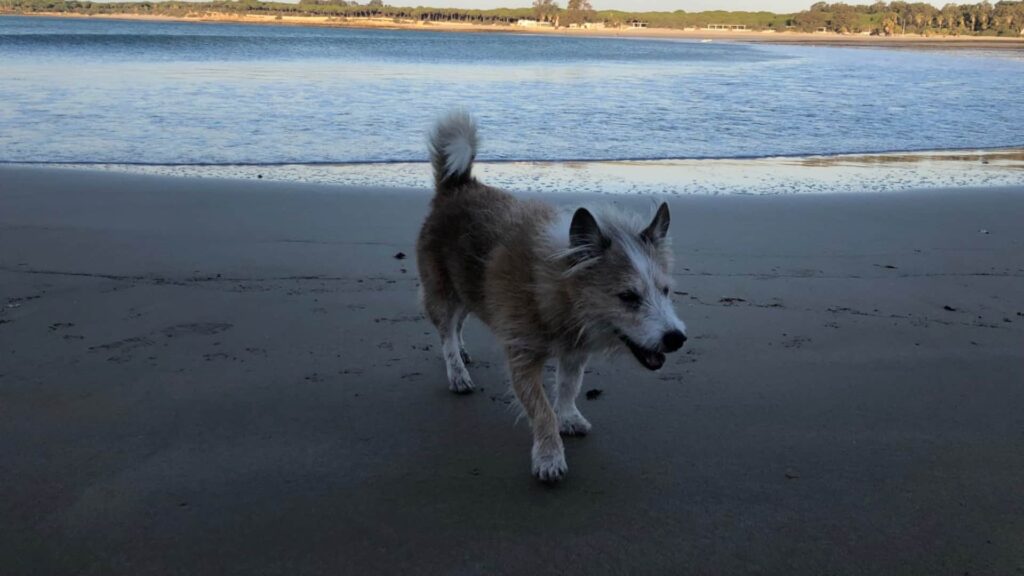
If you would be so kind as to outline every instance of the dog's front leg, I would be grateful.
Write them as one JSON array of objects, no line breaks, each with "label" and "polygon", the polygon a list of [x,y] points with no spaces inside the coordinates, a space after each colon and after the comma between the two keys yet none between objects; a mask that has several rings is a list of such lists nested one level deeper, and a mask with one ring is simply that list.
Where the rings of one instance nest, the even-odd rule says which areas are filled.
[{"label": "dog's front leg", "polygon": [[555,410],[558,419],[559,429],[562,434],[573,436],[584,436],[591,430],[591,425],[580,412],[576,405],[576,400],[581,388],[586,364],[589,358],[585,355],[567,355],[559,358],[555,394]]},{"label": "dog's front leg", "polygon": [[532,472],[540,481],[552,483],[561,480],[567,472],[563,443],[559,434],[557,417],[545,393],[543,382],[543,371],[546,358],[542,355],[518,350],[509,350],[509,360],[513,388],[530,421],[533,434],[532,461]]}]

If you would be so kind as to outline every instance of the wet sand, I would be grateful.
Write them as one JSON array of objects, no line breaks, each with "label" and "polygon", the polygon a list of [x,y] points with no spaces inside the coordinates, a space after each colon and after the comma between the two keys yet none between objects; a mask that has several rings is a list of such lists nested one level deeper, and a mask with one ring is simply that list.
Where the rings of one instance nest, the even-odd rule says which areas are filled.
[{"label": "wet sand", "polygon": [[[627,357],[595,363],[583,387],[604,393],[580,406],[595,427],[591,437],[566,441],[570,475],[562,487],[545,488],[529,478],[529,429],[510,408],[499,351],[484,327],[472,320],[466,331],[479,393],[458,398],[447,391],[435,336],[416,308],[416,269],[409,255],[430,194],[418,189],[376,189],[0,167],[0,560],[9,574],[520,574],[525,573],[1014,574],[1024,570],[1024,494],[1024,300],[1024,188],[773,197],[672,197],[678,305],[692,339],[659,373],[646,372]],[[648,209],[651,198],[621,196],[615,203]],[[552,201],[573,206],[594,197],[551,195]]]},{"label": "wet sand", "polygon": [[[475,165],[476,174],[492,185],[537,193],[644,194],[686,195],[751,194],[755,195],[824,194],[934,188],[950,189],[1013,186],[1024,183],[1024,148],[1001,149],[750,158],[581,161],[498,162],[478,161]],[[159,175],[304,182],[308,183],[397,188],[419,187],[432,180],[428,162],[394,162],[388,163],[237,165],[69,164],[47,166]]]}]

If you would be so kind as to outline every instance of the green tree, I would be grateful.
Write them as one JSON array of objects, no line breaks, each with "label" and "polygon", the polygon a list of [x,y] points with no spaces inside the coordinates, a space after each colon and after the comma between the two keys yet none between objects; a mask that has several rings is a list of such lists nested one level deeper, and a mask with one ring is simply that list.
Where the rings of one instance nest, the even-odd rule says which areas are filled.
[{"label": "green tree", "polygon": [[566,22],[569,24],[579,24],[585,22],[590,21],[594,18],[595,12],[589,0],[568,0],[566,11]]},{"label": "green tree", "polygon": [[799,30],[805,32],[813,32],[820,28],[828,26],[828,13],[818,10],[809,10],[794,15],[793,20],[793,26]]},{"label": "green tree", "polygon": [[533,5],[534,14],[537,20],[547,22],[554,22],[557,18],[559,7],[557,3],[553,0],[534,0]]},{"label": "green tree", "polygon": [[963,21],[962,12],[958,6],[954,4],[946,4],[940,11],[946,27],[950,32],[955,33],[962,27]]},{"label": "green tree", "polygon": [[830,27],[834,32],[843,33],[849,33],[857,31],[858,25],[858,19],[857,14],[853,7],[843,3],[838,3],[831,6],[832,14],[830,22]]}]

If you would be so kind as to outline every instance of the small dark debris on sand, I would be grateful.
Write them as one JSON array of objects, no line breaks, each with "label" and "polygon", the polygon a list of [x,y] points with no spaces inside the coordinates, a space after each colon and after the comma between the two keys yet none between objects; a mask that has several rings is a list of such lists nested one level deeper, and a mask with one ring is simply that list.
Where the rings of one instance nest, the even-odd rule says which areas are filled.
[{"label": "small dark debris on sand", "polygon": [[791,480],[800,478],[800,473],[793,469],[787,469],[785,472],[785,478]]},{"label": "small dark debris on sand", "polygon": [[263,175],[262,174],[258,174],[257,177],[258,179],[262,179],[263,177]]},{"label": "small dark debris on sand", "polygon": [[406,258],[408,256],[403,252],[397,252],[394,256],[394,258],[398,260],[402,260]]},{"label": "small dark debris on sand", "polygon": [[585,396],[587,400],[594,400],[598,398],[603,393],[603,389],[591,389],[586,392]]},{"label": "small dark debris on sand", "polygon": [[957,309],[951,306],[947,305],[946,305],[942,308],[947,311],[953,312],[957,311]]},{"label": "small dark debris on sand", "polygon": [[897,267],[893,265],[887,265],[889,264],[885,265],[884,264],[883,268],[888,269],[897,269]]},{"label": "small dark debris on sand", "polygon": [[735,297],[723,297],[718,302],[727,305],[731,305],[737,303],[743,303],[747,301],[741,298]]}]

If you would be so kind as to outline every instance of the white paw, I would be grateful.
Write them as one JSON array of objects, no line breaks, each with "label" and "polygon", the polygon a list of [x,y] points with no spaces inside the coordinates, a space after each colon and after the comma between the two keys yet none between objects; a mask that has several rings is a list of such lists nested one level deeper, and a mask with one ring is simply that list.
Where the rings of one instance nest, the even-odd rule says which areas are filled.
[{"label": "white paw", "polygon": [[471,379],[469,375],[465,370],[452,375],[449,380],[449,388],[453,393],[460,394],[468,394],[473,392],[474,387]]},{"label": "white paw", "polygon": [[552,484],[561,481],[565,476],[568,469],[564,454],[564,450],[560,442],[556,443],[552,442],[542,443],[534,443],[532,454],[532,471],[534,476],[542,482]]},{"label": "white paw", "polygon": [[561,434],[569,436],[584,436],[588,434],[592,427],[588,420],[576,409],[559,415],[559,430]]}]

